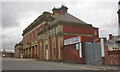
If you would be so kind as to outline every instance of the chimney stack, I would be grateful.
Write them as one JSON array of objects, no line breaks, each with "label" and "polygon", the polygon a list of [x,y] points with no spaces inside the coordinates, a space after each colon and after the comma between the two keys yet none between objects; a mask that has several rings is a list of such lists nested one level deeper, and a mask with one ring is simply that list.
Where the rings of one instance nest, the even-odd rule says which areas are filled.
[{"label": "chimney stack", "polygon": [[53,7],[55,8],[52,9],[53,13],[60,13],[60,9],[58,8]]},{"label": "chimney stack", "polygon": [[54,14],[57,14],[61,15],[67,12],[68,8],[65,6],[63,5],[59,8],[55,8],[55,6],[52,10]]},{"label": "chimney stack", "polygon": [[62,5],[62,7],[60,9],[60,14],[63,14],[67,12],[68,8],[66,6]]},{"label": "chimney stack", "polygon": [[113,38],[112,34],[109,34],[109,39],[112,39]]}]

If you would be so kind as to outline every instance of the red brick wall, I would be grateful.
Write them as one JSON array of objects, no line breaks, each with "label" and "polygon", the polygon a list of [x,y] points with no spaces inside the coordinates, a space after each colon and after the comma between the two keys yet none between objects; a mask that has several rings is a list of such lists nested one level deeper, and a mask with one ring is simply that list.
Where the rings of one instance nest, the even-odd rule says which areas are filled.
[{"label": "red brick wall", "polygon": [[108,47],[106,42],[105,47],[105,56],[104,61],[105,59],[104,64],[111,65],[120,65],[120,50],[118,51],[108,51]]},{"label": "red brick wall", "polygon": [[96,39],[100,37],[92,36],[82,36],[82,42],[92,42]]},{"label": "red brick wall", "polygon": [[36,29],[31,32],[29,32],[31,33],[23,37],[23,44],[25,45],[31,43],[31,40],[36,40],[37,38],[37,33],[41,31],[42,28],[43,30],[44,28],[47,24],[42,25],[42,27],[40,30],[40,27],[36,28],[34,28]]},{"label": "red brick wall", "polygon": [[112,54],[114,55],[106,55],[105,58],[105,64],[112,65],[120,65],[120,55],[116,55]]},{"label": "red brick wall", "polygon": [[[82,42],[93,42],[93,40],[99,38],[99,36],[98,29],[96,28],[84,28],[73,26],[63,26],[63,32],[70,33],[83,34],[90,34],[94,36],[82,36]],[[63,60],[66,61],[71,61],[77,63],[84,63],[84,59],[79,57],[79,50],[76,50],[75,44],[73,45],[69,45],[64,47],[63,52]],[[79,35],[64,35],[64,40],[67,39],[72,38],[77,36]],[[94,34],[95,29],[97,31],[97,35]]]},{"label": "red brick wall", "polygon": [[[93,42],[94,39],[99,38],[95,36],[88,37],[90,36],[82,36],[82,42]],[[64,35],[64,40],[67,39],[79,36],[77,35]]]},{"label": "red brick wall", "polygon": [[92,34],[93,36],[94,32],[92,28],[85,28],[74,26],[65,26],[64,24],[63,29],[63,31],[66,32],[70,33],[74,33],[87,34]]},{"label": "red brick wall", "polygon": [[64,47],[63,52],[63,61],[65,61],[77,63],[84,63],[84,62],[83,58],[80,58],[79,55],[79,50],[76,50],[76,48],[75,44],[73,45],[69,45]]},{"label": "red brick wall", "polygon": [[[65,26],[64,24],[63,28],[63,32],[71,33],[84,34],[90,34],[94,36],[82,36],[82,42],[93,42],[93,40],[99,38],[99,33],[97,28],[85,28],[73,26]],[[76,37],[78,35],[64,35],[64,39],[73,38],[71,37]],[[97,35],[94,35],[94,31],[96,30],[97,31]]]},{"label": "red brick wall", "polygon": [[67,39],[75,37],[77,37],[77,35],[64,35],[64,40]]}]

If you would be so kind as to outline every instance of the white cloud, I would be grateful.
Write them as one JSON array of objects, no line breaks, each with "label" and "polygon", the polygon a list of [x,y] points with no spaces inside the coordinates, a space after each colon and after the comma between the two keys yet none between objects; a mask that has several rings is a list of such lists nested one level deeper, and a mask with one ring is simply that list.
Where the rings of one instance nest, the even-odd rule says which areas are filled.
[{"label": "white cloud", "polygon": [[[77,7],[71,7],[73,6],[69,7],[73,10],[70,10],[70,13],[74,14],[73,15],[86,22],[93,25],[94,26],[99,27],[100,31],[100,36],[103,37],[101,36],[106,36],[110,33],[115,34],[113,35],[117,35],[118,31],[118,27],[116,26],[118,26],[117,11],[118,8],[116,7],[118,6],[117,3],[118,2],[88,2],[86,3],[87,0],[83,2],[81,6],[81,3],[77,3],[77,5],[74,5]],[[111,29],[115,29],[113,30],[111,32]]]},{"label": "white cloud", "polygon": [[[8,20],[7,18],[12,21],[11,24],[7,23],[6,22],[6,26],[3,27],[3,42],[4,46],[6,44],[8,48],[13,49],[14,45],[22,40],[22,35],[23,29],[24,29],[40,15],[45,11],[53,12],[51,11],[54,6],[56,7],[60,7],[62,4],[67,6],[68,8],[68,12],[74,16],[75,16],[80,19],[86,22],[87,23],[92,24],[94,26],[99,27],[100,32],[100,36],[108,36],[109,33],[111,33],[115,35],[117,35],[118,31],[117,26],[118,26],[117,13],[117,0],[60,0],[50,1],[52,0],[43,1],[43,0],[39,2],[32,2],[33,0],[30,0],[30,2],[17,2],[13,0],[7,0],[3,1],[5,6],[1,8],[5,11],[4,12],[3,15],[5,19],[5,21]],[[19,0],[22,1],[24,0]],[[35,1],[37,0],[34,0]],[[10,2],[11,1],[13,2]]]},{"label": "white cloud", "polygon": [[[3,2],[74,2],[79,1],[77,0],[0,0]],[[81,1],[90,2],[115,2],[119,0],[78,0],[81,2]]]}]

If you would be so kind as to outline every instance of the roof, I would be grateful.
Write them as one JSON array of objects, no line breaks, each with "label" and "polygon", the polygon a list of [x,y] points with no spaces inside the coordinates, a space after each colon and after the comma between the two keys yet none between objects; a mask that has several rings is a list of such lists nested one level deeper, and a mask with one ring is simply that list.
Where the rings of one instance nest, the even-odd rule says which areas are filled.
[{"label": "roof", "polygon": [[114,38],[108,40],[107,42],[114,43],[115,43],[120,39],[120,35],[116,36],[112,37]]},{"label": "roof", "polygon": [[86,25],[88,24],[79,19],[70,14],[66,12],[67,13],[65,13],[59,17],[54,20],[51,24],[52,25],[53,25],[61,21],[68,22],[73,22],[71,23],[75,22],[73,23],[86,24]]},{"label": "roof", "polygon": [[66,12],[67,13],[65,13],[59,17],[55,19],[55,20],[51,22],[50,27],[53,27],[53,25],[57,25],[60,24],[72,26],[77,26],[85,28],[95,28],[97,27],[93,27],[92,24],[88,24],[81,20]]},{"label": "roof", "polygon": [[70,14],[66,12],[67,13],[65,13],[59,17],[54,20],[51,24],[52,25],[60,21],[75,22],[75,23],[88,24],[79,19]]},{"label": "roof", "polygon": [[[88,24],[77,18],[70,14],[66,12],[67,13],[65,13],[58,17],[54,20],[50,23],[52,24],[47,25],[47,28],[51,28],[59,24],[65,25],[74,26],[86,28],[96,28],[91,25],[93,24]],[[42,31],[37,34],[39,34],[43,33],[45,30],[46,29],[42,30]]]},{"label": "roof", "polygon": [[[54,25],[62,24],[63,25],[71,26],[75,26],[85,28],[92,28],[94,27],[90,24],[83,24],[75,22],[65,21],[59,21],[55,24]],[[53,27],[53,25],[50,26]]]}]

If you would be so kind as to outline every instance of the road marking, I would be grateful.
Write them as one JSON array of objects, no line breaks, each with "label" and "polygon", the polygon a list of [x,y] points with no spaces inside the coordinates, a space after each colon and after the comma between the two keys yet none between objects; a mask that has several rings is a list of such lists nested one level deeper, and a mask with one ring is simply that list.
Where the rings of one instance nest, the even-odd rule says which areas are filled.
[{"label": "road marking", "polygon": [[62,66],[66,67],[77,68],[83,69],[94,70],[106,70],[104,68],[100,68],[90,67],[76,66],[73,66],[62,63],[63,64],[59,63],[49,62],[35,61],[37,59],[4,59],[1,61],[32,61],[37,63],[46,64],[57,66],[61,66],[64,67]]},{"label": "road marking", "polygon": [[2,59],[2,61],[32,61],[37,59]]},{"label": "road marking", "polygon": [[[95,70],[105,70],[103,69],[94,68],[90,67],[86,67],[74,66],[67,65],[63,64],[59,64],[50,62],[39,62],[41,61],[37,62],[37,63],[46,64],[57,66],[61,66],[74,68],[78,68],[82,69],[80,68],[84,69]],[[36,62],[35,60],[34,62]]]},{"label": "road marking", "polygon": [[89,67],[80,67],[86,69],[98,70],[103,70],[105,69],[101,69]]}]

